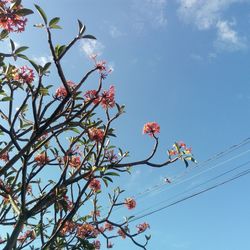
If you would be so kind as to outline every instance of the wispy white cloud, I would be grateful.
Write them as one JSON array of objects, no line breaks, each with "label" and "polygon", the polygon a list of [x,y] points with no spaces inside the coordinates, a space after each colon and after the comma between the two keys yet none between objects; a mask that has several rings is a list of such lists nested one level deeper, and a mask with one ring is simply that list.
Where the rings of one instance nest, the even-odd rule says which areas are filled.
[{"label": "wispy white cloud", "polygon": [[53,59],[52,56],[41,56],[39,57],[33,57],[32,60],[33,60],[38,64],[43,66],[47,63],[50,62],[52,62]]},{"label": "wispy white cloud", "polygon": [[87,57],[89,57],[95,54],[95,55],[99,55],[98,56],[102,54],[105,47],[104,46],[102,43],[96,40],[84,40],[83,42],[82,40],[81,47],[81,51],[83,51]]},{"label": "wispy white cloud", "polygon": [[213,52],[210,52],[208,55],[209,60],[210,59],[214,59],[217,58],[217,54]]},{"label": "wispy white cloud", "polygon": [[203,59],[203,57],[202,56],[198,54],[192,53],[190,56],[190,58],[196,61],[202,61]]},{"label": "wispy white cloud", "polygon": [[117,28],[116,26],[112,25],[111,24],[109,31],[110,34],[112,38],[117,38],[121,37],[125,35],[125,33],[124,33]]},{"label": "wispy white cloud", "polygon": [[231,23],[227,21],[218,21],[216,25],[217,29],[217,39],[215,43],[216,46],[222,49],[232,50],[238,50],[246,48],[245,38],[244,37],[240,37],[237,32],[233,29],[234,23]]},{"label": "wispy white cloud", "polygon": [[216,26],[217,22],[221,19],[225,10],[229,8],[232,4],[236,3],[245,2],[250,2],[249,0],[195,0],[177,0],[179,3],[179,7],[178,12],[181,19],[187,22],[190,22],[195,24],[198,28],[202,30],[211,28],[212,27]]},{"label": "wispy white cloud", "polygon": [[149,26],[150,25],[154,27],[162,27],[166,26],[167,22],[166,8],[167,4],[167,0],[133,0],[132,8],[135,15],[134,16],[135,18],[134,27],[140,31],[143,30],[145,26]]},{"label": "wispy white cloud", "polygon": [[191,23],[195,25],[198,29],[202,30],[215,29],[217,32],[217,36],[215,44],[217,48],[229,50],[237,50],[246,48],[246,42],[245,38],[240,36],[237,31],[232,27],[237,25],[235,22],[230,22],[225,18],[225,14],[226,10],[234,4],[239,3],[250,3],[250,0],[177,0],[179,4],[178,12],[179,18],[187,23]]}]

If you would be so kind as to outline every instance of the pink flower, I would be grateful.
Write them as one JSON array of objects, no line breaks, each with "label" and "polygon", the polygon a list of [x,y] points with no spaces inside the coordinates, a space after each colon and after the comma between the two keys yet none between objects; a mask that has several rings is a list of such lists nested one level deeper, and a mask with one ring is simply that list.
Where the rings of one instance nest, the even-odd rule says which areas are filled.
[{"label": "pink flower", "polygon": [[93,225],[86,223],[85,224],[79,225],[77,229],[77,236],[83,239],[88,237],[92,237],[94,236],[93,233],[95,229]]},{"label": "pink flower", "polygon": [[96,211],[91,211],[90,215],[92,216],[99,217],[100,217],[100,210],[94,210]]},{"label": "pink flower", "polygon": [[[63,227],[60,231],[60,234],[63,236],[67,234],[68,233],[73,233],[76,228],[76,224],[72,221],[66,221]],[[62,221],[63,220],[59,221],[59,224],[63,223],[62,222]]]},{"label": "pink flower", "polygon": [[99,100],[100,102],[100,97],[98,95],[96,90],[88,90],[84,95],[86,99],[86,101],[91,101],[92,99],[94,104],[98,104]]},{"label": "pink flower", "polygon": [[92,128],[88,130],[88,132],[90,140],[98,142],[102,142],[104,135],[104,131],[100,129],[96,128]]},{"label": "pink flower", "polygon": [[109,73],[110,74],[112,71],[112,69],[110,68],[108,69],[106,65],[107,64],[106,61],[102,60],[103,61],[96,61],[96,59],[97,55],[93,55],[90,57],[95,63],[95,65],[98,70],[100,74],[102,79],[105,79]]},{"label": "pink flower", "polygon": [[97,62],[96,63],[96,67],[100,72],[105,71],[106,71],[106,61],[99,61]]},{"label": "pink flower", "polygon": [[132,198],[126,198],[125,201],[125,206],[130,210],[135,208],[136,206],[136,201]]},{"label": "pink flower", "polygon": [[182,141],[181,141],[179,142],[178,143],[179,147],[184,148],[186,148],[186,144]]},{"label": "pink flower", "polygon": [[114,228],[115,227],[111,224],[107,222],[106,222],[104,226],[105,229],[109,231],[112,231]]},{"label": "pink flower", "polygon": [[124,240],[126,237],[126,236],[125,232],[121,229],[120,228],[117,232]]},{"label": "pink flower", "polygon": [[0,24],[0,28],[5,29],[10,32],[20,32],[24,31],[27,22],[27,18],[25,18],[22,16],[16,14],[16,11],[22,9],[22,5],[16,6],[17,7],[10,9],[12,8],[7,4],[12,2],[9,0],[4,0],[6,1],[1,0],[0,4],[1,10]]},{"label": "pink flower", "polygon": [[44,152],[45,153],[41,153],[35,156],[34,160],[38,163],[37,164],[41,166],[42,165],[46,164],[49,160],[49,158],[48,158],[46,153]]},{"label": "pink flower", "polygon": [[14,80],[18,81],[19,82],[22,84],[31,84],[34,80],[34,74],[33,70],[26,66],[22,66],[24,67],[18,68],[14,71]]},{"label": "pink flower", "polygon": [[136,226],[137,228],[137,232],[140,233],[144,232],[146,229],[150,228],[149,224],[145,222]]},{"label": "pink flower", "polygon": [[149,122],[145,124],[143,128],[143,134],[147,134],[151,136],[155,135],[155,134],[160,132],[160,126],[155,122]]},{"label": "pink flower", "polygon": [[109,241],[107,245],[107,248],[113,248],[113,243],[112,243]]},{"label": "pink flower", "polygon": [[55,93],[55,97],[59,99],[64,98],[67,96],[67,92],[65,88],[65,87],[62,86],[58,88]]},{"label": "pink flower", "polygon": [[93,190],[93,192],[97,192],[101,190],[101,185],[99,180],[95,179],[94,179],[90,182],[89,187],[89,188]]},{"label": "pink flower", "polygon": [[74,205],[72,201],[69,200],[68,196],[64,195],[63,198],[63,199],[67,204],[67,210],[70,211],[72,210]]},{"label": "pink flower", "polygon": [[188,148],[186,148],[185,151],[186,154],[192,154],[192,148],[190,147]]},{"label": "pink flower", "polygon": [[95,250],[97,250],[101,249],[101,244],[99,240],[97,240],[93,242],[93,247],[94,245]]},{"label": "pink flower", "polygon": [[9,155],[7,151],[3,153],[0,155],[0,160],[2,160],[6,162],[9,161]]},{"label": "pink flower", "polygon": [[66,161],[68,157],[69,159],[69,165],[74,168],[76,168],[80,167],[81,163],[81,159],[80,156],[68,156],[64,157]]},{"label": "pink flower", "polygon": [[108,91],[104,91],[101,96],[101,104],[104,109],[113,108],[115,105],[115,87],[113,86],[111,86]]},{"label": "pink flower", "polygon": [[105,154],[105,158],[107,158],[110,163],[114,163],[114,162],[118,161],[118,157],[117,156],[114,152],[114,150],[108,150],[110,151],[106,151]]},{"label": "pink flower", "polygon": [[173,156],[177,154],[177,151],[173,150],[168,150],[168,154],[169,156]]},{"label": "pink flower", "polygon": [[[65,87],[64,86],[60,86],[56,91],[55,93],[55,97],[58,99],[62,99],[66,97],[67,95],[67,91]],[[76,84],[71,81],[67,81],[67,84],[69,88],[71,91],[75,89],[74,88],[76,87]]]}]

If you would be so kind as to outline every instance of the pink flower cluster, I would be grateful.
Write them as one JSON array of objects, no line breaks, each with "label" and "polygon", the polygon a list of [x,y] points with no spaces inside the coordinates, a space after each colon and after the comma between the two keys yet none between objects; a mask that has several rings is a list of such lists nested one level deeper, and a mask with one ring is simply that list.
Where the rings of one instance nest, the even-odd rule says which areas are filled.
[{"label": "pink flower cluster", "polygon": [[104,137],[104,131],[100,129],[96,128],[90,128],[88,131],[88,133],[90,140],[98,142],[102,142],[102,141]]},{"label": "pink flower cluster", "polygon": [[135,208],[136,206],[136,201],[132,198],[126,198],[125,201],[125,203],[124,203],[126,207],[130,210]]},{"label": "pink flower cluster", "polygon": [[147,134],[152,137],[154,135],[158,133],[160,133],[160,125],[159,127],[158,123],[154,122],[149,122],[145,124],[143,128],[143,134]]},{"label": "pink flower cluster", "polygon": [[104,224],[104,228],[109,231],[112,231],[114,228],[115,227],[111,224],[107,222]]},{"label": "pink flower cluster", "polygon": [[126,237],[126,236],[125,232],[121,229],[120,228],[117,232],[119,236],[120,235],[122,238],[123,239],[127,238]]},{"label": "pink flower cluster", "polygon": [[101,190],[101,184],[99,180],[95,179],[94,178],[91,182],[90,181],[89,188],[93,190],[93,192],[97,192]]},{"label": "pink flower cluster", "polygon": [[9,155],[7,151],[1,154],[0,155],[0,160],[2,160],[6,162],[9,161]]},{"label": "pink flower cluster", "polygon": [[87,102],[88,101],[93,101],[94,104],[96,104],[100,103],[103,109],[113,108],[115,105],[115,88],[114,86],[110,86],[109,90],[106,90],[100,95],[99,96],[96,90],[90,90],[86,92],[84,96],[85,96]]},{"label": "pink flower cluster", "polygon": [[44,152],[45,153],[41,153],[35,156],[34,159],[36,163],[37,161],[37,164],[41,166],[47,163],[48,163],[49,159],[46,153]]},{"label": "pink flower cluster", "polygon": [[150,228],[149,224],[145,222],[136,226],[137,227],[137,231],[138,233],[142,233],[143,232],[149,228]]},{"label": "pink flower cluster", "polygon": [[114,150],[110,150],[105,152],[105,157],[110,163],[114,163],[118,161],[118,157],[114,152]]},{"label": "pink flower cluster", "polygon": [[68,161],[69,166],[73,168],[77,168],[81,166],[81,160],[80,156],[76,156],[72,155],[74,156],[64,156],[64,162],[66,163]]},{"label": "pink flower cluster", "polygon": [[107,245],[107,248],[113,248],[114,243],[113,245],[113,243],[109,241]]},{"label": "pink flower cluster", "polygon": [[13,3],[12,2],[11,0],[1,0],[0,3],[1,11],[0,24],[0,28],[7,30],[9,32],[21,32],[25,30],[25,27],[27,22],[27,18],[24,18],[24,17],[17,14],[16,15],[17,11],[18,10],[22,9],[22,5],[16,6],[16,7],[11,9],[9,4]]},{"label": "pink flower cluster", "polygon": [[84,96],[86,99],[86,101],[93,101],[94,104],[98,104],[99,100],[99,96],[96,90],[88,90],[84,95]]},{"label": "pink flower cluster", "polygon": [[[74,232],[76,228],[76,224],[72,221],[66,221],[63,227],[60,231],[60,233],[63,237],[64,236],[69,233],[73,233]],[[62,222],[63,221],[59,221],[59,226]]]},{"label": "pink flower cluster", "polygon": [[94,226],[88,223],[84,223],[86,224],[78,225],[77,232],[77,236],[83,239],[88,238],[96,238],[98,236],[99,232]]},{"label": "pink flower cluster", "polygon": [[101,248],[101,244],[99,240],[96,240],[92,243],[95,249],[96,250],[100,250]]},{"label": "pink flower cluster", "polygon": [[100,210],[94,210],[96,211],[91,211],[90,214],[91,216],[100,217]]},{"label": "pink flower cluster", "polygon": [[34,74],[33,70],[27,66],[23,66],[20,68],[16,68],[18,69],[14,70],[14,80],[17,81],[22,84],[31,84],[34,80],[35,77]]},{"label": "pink flower cluster", "polygon": [[[66,97],[67,95],[67,91],[65,87],[64,86],[60,86],[56,91],[55,93],[55,97],[58,99],[62,99]],[[76,84],[75,83],[71,81],[67,81],[67,84],[69,88],[71,91],[75,89],[74,88],[76,87]]]},{"label": "pink flower cluster", "polygon": [[96,61],[96,59],[97,55],[95,54],[90,57],[90,58],[94,61],[95,65],[99,72],[103,80],[104,79],[113,71],[110,67],[109,70],[106,65],[107,64],[106,61],[102,60],[103,61]]},{"label": "pink flower cluster", "polygon": [[[72,210],[74,205],[72,201],[68,199],[70,198],[69,197],[65,195],[62,197],[63,199],[67,204],[67,210],[70,211]],[[62,207],[61,209],[63,209]]]},{"label": "pink flower cluster", "polygon": [[178,143],[174,144],[172,149],[168,150],[168,155],[170,156],[174,156],[180,154],[180,152],[178,151],[180,151],[186,154],[192,154],[192,148],[188,148],[184,142],[183,141],[179,141],[181,142],[176,142]]}]

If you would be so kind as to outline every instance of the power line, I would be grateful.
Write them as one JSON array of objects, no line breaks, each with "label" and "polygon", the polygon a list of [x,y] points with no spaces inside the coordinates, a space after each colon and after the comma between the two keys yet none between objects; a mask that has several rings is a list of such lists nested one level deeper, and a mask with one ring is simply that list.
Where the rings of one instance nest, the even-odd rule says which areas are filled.
[{"label": "power line", "polygon": [[188,190],[181,192],[167,199],[157,203],[149,207],[138,212],[139,213],[133,214],[136,216],[155,207],[163,203],[167,203],[165,202],[172,200],[177,197],[189,192],[197,188],[215,180],[236,170],[237,170],[249,164],[250,164],[250,160],[246,162],[237,166],[234,168],[226,171],[212,178],[193,187],[188,189]]},{"label": "power line", "polygon": [[234,180],[244,176],[250,173],[250,168],[246,170],[241,172],[233,177],[224,181],[214,185],[210,187],[195,193],[178,200],[160,208],[147,213],[140,216],[138,216],[132,219],[130,222],[133,222],[148,216],[166,209],[177,204],[192,198],[216,188],[230,182]]},{"label": "power line", "polygon": [[[162,192],[166,190],[166,189],[169,190],[173,188],[190,180],[194,179],[194,178],[214,169],[238,158],[250,152],[249,148],[248,150],[247,150],[236,155],[230,158],[218,163],[215,165],[204,170],[200,172],[195,175],[191,176],[188,178],[181,180],[181,178],[179,178],[184,176],[179,176],[179,177],[174,179],[174,180],[177,179],[177,181],[175,184],[173,181],[171,185],[167,185],[166,183],[160,184],[159,183],[156,187],[155,185],[154,188],[148,189],[141,194],[142,195],[137,196],[137,200],[143,198],[151,193],[156,191],[159,190],[159,192]],[[199,164],[200,168],[202,165],[203,164]],[[193,171],[194,167],[190,170]],[[168,187],[165,189],[163,188]],[[196,169],[198,168],[196,167],[195,167]],[[189,172],[190,174],[190,171]]]},{"label": "power line", "polygon": [[[206,160],[202,162],[195,166],[195,168],[202,166],[203,167],[207,165],[209,163],[214,161],[215,160],[219,159],[224,156],[236,150],[249,143],[250,143],[250,137],[248,137],[241,141],[240,143],[232,145],[226,149],[220,152],[215,154]],[[139,199],[145,195],[147,195],[147,194],[166,186],[166,183],[162,183],[160,184],[155,185],[152,187],[148,188],[145,190],[135,195],[135,198]],[[178,180],[182,177],[186,175],[191,171],[194,169],[194,168],[189,168],[188,170],[174,178],[174,180]],[[217,167],[225,163],[227,163],[227,159],[225,162],[219,163],[216,166]],[[235,156],[236,157],[228,160],[232,160],[239,157],[236,156],[241,156],[241,154],[239,154]],[[248,153],[250,151],[248,150],[242,154]],[[179,183],[177,183],[173,185],[177,185]],[[212,169],[216,167],[214,166],[214,167],[210,169]],[[182,182],[181,183],[185,182],[185,180]],[[199,173],[197,176],[200,175]],[[203,171],[206,172],[206,170]]]}]

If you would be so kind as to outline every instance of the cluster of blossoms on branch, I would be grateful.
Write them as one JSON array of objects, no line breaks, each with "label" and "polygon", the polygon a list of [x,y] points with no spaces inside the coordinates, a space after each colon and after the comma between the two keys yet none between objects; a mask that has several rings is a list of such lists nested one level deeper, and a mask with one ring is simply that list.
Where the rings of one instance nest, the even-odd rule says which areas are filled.
[{"label": "cluster of blossoms on branch", "polygon": [[23,6],[20,4],[16,4],[16,1],[10,0],[1,0],[0,3],[0,28],[1,28],[8,31],[9,32],[24,32],[27,21],[27,19],[28,18],[24,17],[25,11],[23,11]]},{"label": "cluster of blossoms on branch", "polygon": [[94,104],[96,104],[100,103],[103,109],[113,108],[115,105],[115,88],[114,86],[110,86],[109,90],[102,91],[104,92],[100,94],[97,93],[97,90],[88,90],[84,95],[86,99],[86,101],[93,101]]}]

